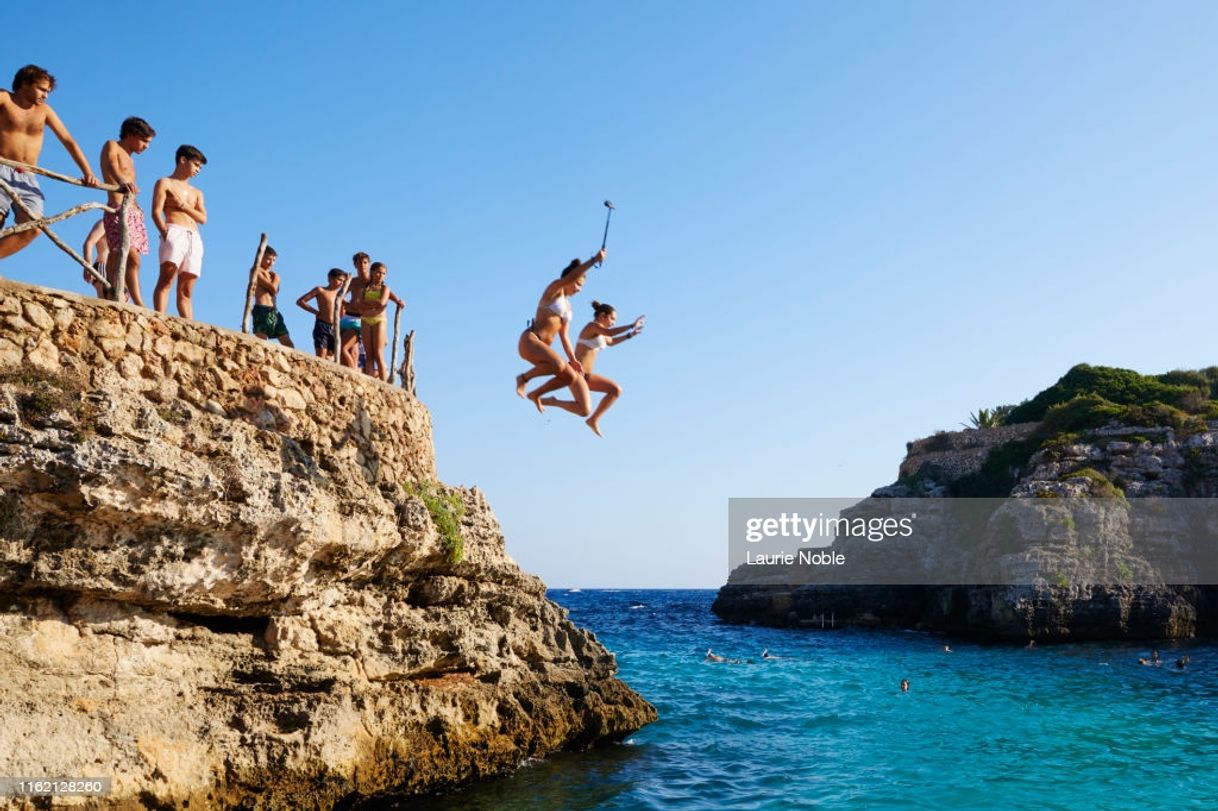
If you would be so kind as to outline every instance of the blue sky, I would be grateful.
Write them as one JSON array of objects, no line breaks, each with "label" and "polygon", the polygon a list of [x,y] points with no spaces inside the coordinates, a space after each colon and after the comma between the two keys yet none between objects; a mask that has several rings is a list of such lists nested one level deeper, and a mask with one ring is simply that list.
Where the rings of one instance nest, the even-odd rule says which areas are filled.
[{"label": "blue sky", "polygon": [[[206,255],[196,318],[238,328],[248,266],[263,230],[280,253],[284,310],[297,343],[307,346],[311,319],[292,302],[358,249],[390,265],[389,284],[409,302],[403,324],[417,331],[418,394],[432,411],[441,479],[484,489],[503,524],[511,555],[554,587],[714,587],[726,578],[726,500],[733,496],[859,497],[893,480],[907,440],[957,426],[978,408],[1029,398],[1079,361],[1153,371],[1214,365],[1206,303],[1215,297],[1218,100],[1215,89],[1218,7],[1206,3],[722,2],[450,2],[321,4],[220,3],[183,11],[149,7],[128,13],[124,52],[105,53],[96,5],[65,3],[52,38],[36,32],[4,50],[3,80],[28,61],[48,67],[60,82],[50,101],[93,161],[125,115],[144,116],[160,134],[137,164],[146,199],[180,142],[200,146],[210,161],[196,181],[207,195]],[[617,306],[622,320],[646,312],[649,326],[640,339],[602,353],[597,370],[621,382],[626,393],[603,421],[604,440],[563,412],[540,416],[513,395],[517,337],[544,286],[573,256],[589,256],[600,243],[606,197],[616,204],[607,262],[574,301],[579,326],[593,297]],[[0,266],[2,275],[82,292],[79,274],[45,239]],[[68,172],[73,164],[50,136],[41,163]],[[51,189],[47,209],[64,209],[80,195]],[[82,218],[60,231],[78,245],[89,223]],[[155,280],[150,261],[141,277],[147,297]]]}]

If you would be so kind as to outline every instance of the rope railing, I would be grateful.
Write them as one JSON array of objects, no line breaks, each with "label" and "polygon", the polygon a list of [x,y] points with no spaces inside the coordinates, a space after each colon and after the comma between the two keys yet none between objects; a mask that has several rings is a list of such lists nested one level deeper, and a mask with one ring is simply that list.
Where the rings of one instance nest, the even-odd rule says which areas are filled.
[{"label": "rope railing", "polygon": [[116,213],[115,209],[100,203],[84,203],[50,217],[37,218],[6,182],[0,179],[0,188],[12,201],[13,207],[26,216],[28,220],[0,230],[0,238],[38,228],[54,243],[84,269],[85,274],[104,285],[115,301],[122,301],[123,276],[129,242],[126,209],[132,196],[121,185],[100,183],[95,186],[89,186],[78,179],[30,164],[0,157],[0,164],[69,184],[86,188],[93,188],[103,191],[123,194],[121,227],[123,238],[123,250],[118,285],[111,285],[108,279],[97,273],[91,265],[52,231],[49,226],[89,210],[101,210],[108,213]]}]

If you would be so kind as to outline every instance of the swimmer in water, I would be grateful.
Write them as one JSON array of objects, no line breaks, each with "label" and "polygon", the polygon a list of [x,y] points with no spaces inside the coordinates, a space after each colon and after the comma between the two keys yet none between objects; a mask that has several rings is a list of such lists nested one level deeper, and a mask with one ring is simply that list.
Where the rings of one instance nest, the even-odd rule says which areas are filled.
[{"label": "swimmer in water", "polygon": [[902,679],[900,685],[901,691],[906,694],[909,690],[910,686],[908,679]]},{"label": "swimmer in water", "polygon": [[726,657],[718,655],[713,653],[712,649],[708,648],[705,659],[706,662],[736,664],[745,664],[744,660],[738,658]]}]

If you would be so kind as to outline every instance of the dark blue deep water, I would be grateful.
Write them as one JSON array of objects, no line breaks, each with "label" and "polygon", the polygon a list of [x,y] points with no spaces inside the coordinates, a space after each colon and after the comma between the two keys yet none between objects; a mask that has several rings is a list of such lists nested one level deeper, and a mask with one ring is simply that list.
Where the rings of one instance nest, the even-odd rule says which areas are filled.
[{"label": "dark blue deep water", "polygon": [[[445,797],[400,806],[447,811],[482,809],[732,809],[843,808],[922,809],[1028,808],[1033,809],[1218,808],[1218,649],[1211,642],[1161,646],[1162,667],[1140,666],[1137,659],[1151,650],[1147,645],[1094,643],[1043,647],[1037,650],[974,644],[921,633],[847,630],[812,632],[723,625],[709,611],[714,591],[551,591],[550,596],[617,655],[621,677],[657,707],[661,719],[618,745],[527,765],[512,776]],[[739,664],[704,663],[706,648],[746,661]],[[1192,660],[1181,672],[1173,662],[1186,652]],[[766,648],[783,658],[762,661],[759,653]],[[902,677],[912,682],[908,694],[898,689]]]}]

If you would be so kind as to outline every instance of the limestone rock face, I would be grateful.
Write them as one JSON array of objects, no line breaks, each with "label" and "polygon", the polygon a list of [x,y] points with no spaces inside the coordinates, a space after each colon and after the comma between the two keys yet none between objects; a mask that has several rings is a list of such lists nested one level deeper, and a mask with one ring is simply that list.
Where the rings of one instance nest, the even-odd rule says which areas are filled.
[{"label": "limestone rock face", "polygon": [[[430,485],[438,500],[407,489],[434,478],[429,418],[417,400],[391,387],[223,330],[2,282],[0,351],[0,776],[112,777],[112,797],[83,807],[323,809],[375,796],[429,792],[511,770],[527,758],[621,738],[655,718],[655,709],[617,679],[614,657],[545,597],[542,581],[521,571],[506,553],[498,522],[479,490]],[[448,510],[460,526],[460,553],[441,530],[438,510]],[[223,371],[234,356],[246,366]]]},{"label": "limestone rock face", "polygon": [[[890,586],[873,582],[795,585],[783,570],[734,571],[711,609],[725,621],[814,628],[853,625],[919,628],[1006,641],[1186,638],[1218,632],[1218,587],[1190,573],[1190,559],[1213,554],[1195,545],[1212,541],[1189,532],[1135,532],[1125,506],[1143,498],[1212,498],[1218,494],[1218,423],[1205,430],[1183,438],[1167,427],[1111,425],[1070,436],[1069,441],[1052,443],[1032,454],[1014,482],[1007,505],[997,509],[977,537],[981,542],[964,552],[949,545],[878,545],[835,541],[834,546],[859,560],[867,557],[904,571],[942,569],[943,560],[971,554],[1001,563],[1006,578],[981,582],[1028,585],[907,585],[934,582],[912,578]],[[910,443],[897,483],[875,490],[869,509],[892,499],[935,498],[947,495],[960,478],[977,473],[991,451],[1034,435],[1036,423],[946,433]],[[1073,500],[1068,523],[1055,524],[1036,514],[1050,512],[1065,499]],[[1006,517],[1010,535],[1000,543],[996,530]]]}]

